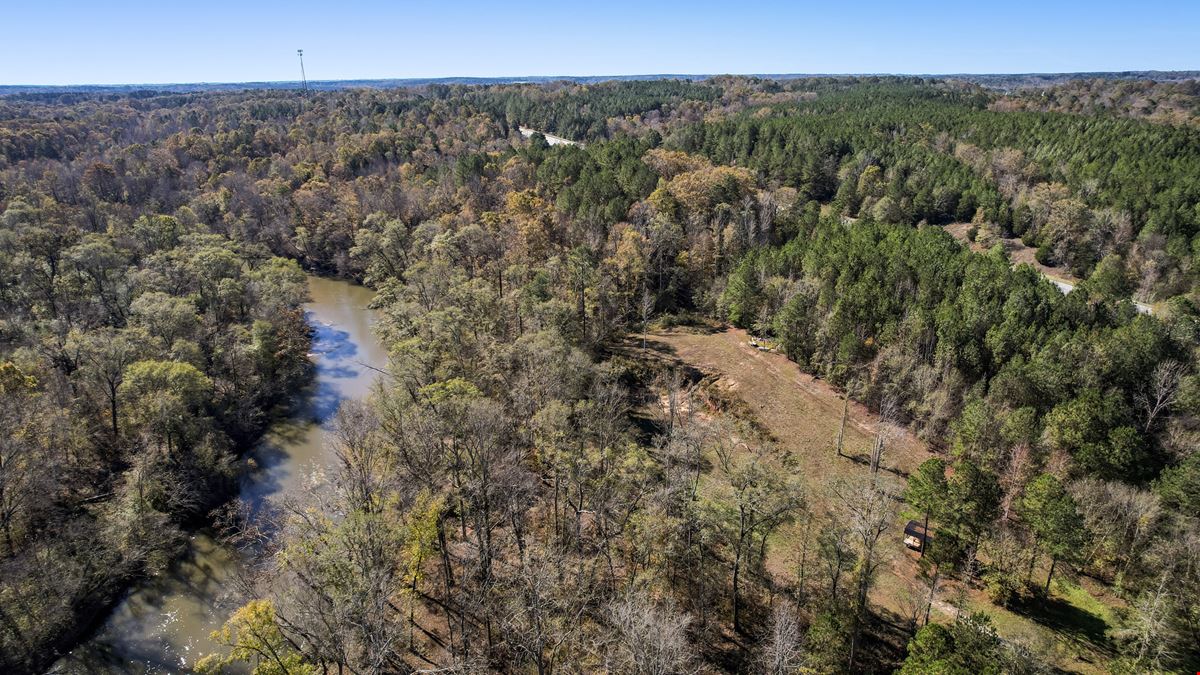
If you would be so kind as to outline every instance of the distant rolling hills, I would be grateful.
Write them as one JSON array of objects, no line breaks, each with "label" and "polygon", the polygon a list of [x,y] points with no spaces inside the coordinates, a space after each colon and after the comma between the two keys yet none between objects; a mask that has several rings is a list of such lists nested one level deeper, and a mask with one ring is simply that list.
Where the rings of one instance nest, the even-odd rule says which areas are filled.
[{"label": "distant rolling hills", "polygon": [[[643,74],[637,75],[470,77],[327,80],[309,81],[308,88],[316,90],[332,90],[352,88],[395,88],[434,85],[486,85],[567,81],[581,83],[628,80],[653,80],[670,79],[703,80],[718,76],[713,74]],[[969,81],[988,88],[1009,89],[1049,86],[1072,80],[1091,79],[1176,81],[1200,79],[1200,70],[1182,71],[1143,71],[1001,74],[921,74],[916,77]],[[263,89],[301,89],[301,81],[260,81],[255,82],[80,85],[0,85],[0,95],[81,93],[130,95],[138,93],[228,91]],[[771,79],[791,79],[815,77],[839,77],[847,75],[790,73],[786,74],[751,74],[747,76]],[[858,76],[886,75],[879,73]]]}]

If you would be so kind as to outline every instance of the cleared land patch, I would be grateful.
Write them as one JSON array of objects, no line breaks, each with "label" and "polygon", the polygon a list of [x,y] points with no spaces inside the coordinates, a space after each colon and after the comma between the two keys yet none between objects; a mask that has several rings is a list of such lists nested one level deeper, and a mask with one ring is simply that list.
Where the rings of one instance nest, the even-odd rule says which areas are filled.
[{"label": "cleared land patch", "polygon": [[[858,402],[850,403],[844,444],[847,457],[837,457],[834,447],[844,401],[841,394],[830,385],[803,372],[782,354],[756,349],[749,344],[750,337],[744,330],[730,328],[715,332],[704,332],[686,329],[675,329],[653,333],[649,337],[648,348],[705,372],[719,375],[722,388],[742,399],[783,450],[797,454],[803,460],[805,479],[815,485],[825,484],[832,477],[854,474],[866,469],[861,461],[866,459],[872,439],[878,430],[878,418]],[[908,430],[897,429],[885,453],[884,467],[905,476],[933,454]]]},{"label": "cleared land patch", "polygon": [[[852,401],[848,409],[844,457],[837,456],[834,446],[844,401],[840,392],[826,382],[801,371],[798,366],[779,353],[754,348],[746,331],[734,328],[672,328],[647,334],[645,356],[704,373],[721,397],[732,403],[730,413],[746,418],[774,443],[780,466],[791,466],[805,486],[808,505],[817,516],[827,511],[824,501],[830,482],[869,471],[867,458],[871,442],[879,427],[879,418],[864,406]],[[1102,663],[1111,655],[1105,643],[1105,631],[1112,625],[1110,612],[1095,610],[1100,604],[1090,592],[1076,586],[1057,586],[1049,601],[1062,617],[1087,617],[1087,639],[1080,639],[1071,621],[1015,613],[991,604],[980,589],[968,586],[963,596],[961,582],[944,577],[939,585],[933,614],[950,621],[958,611],[951,603],[960,596],[968,611],[984,611],[992,616],[1001,635],[1031,643],[1050,644],[1056,667],[1068,672],[1103,672]],[[893,530],[896,535],[885,538],[885,564],[870,599],[888,621],[900,620],[928,591],[921,581],[917,555],[904,547],[901,532],[908,515],[905,504],[898,504]],[[883,463],[890,489],[897,495],[903,491],[906,476],[934,453],[910,431],[899,429],[892,432]],[[795,582],[801,562],[806,523],[801,520],[774,535],[766,568],[779,581]],[[641,336],[631,337],[627,347],[641,352]]]}]

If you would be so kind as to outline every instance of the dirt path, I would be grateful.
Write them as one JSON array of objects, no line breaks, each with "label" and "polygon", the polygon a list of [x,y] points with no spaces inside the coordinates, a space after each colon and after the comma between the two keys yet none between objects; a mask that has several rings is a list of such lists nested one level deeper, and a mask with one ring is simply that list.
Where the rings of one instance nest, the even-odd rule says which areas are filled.
[{"label": "dirt path", "polygon": [[[1019,238],[998,238],[1008,253],[1013,265],[1026,264],[1031,266],[1057,287],[1064,294],[1070,293],[1080,281],[1064,269],[1045,265],[1036,260],[1034,248],[1026,246]],[[946,231],[972,250],[978,252],[986,252],[985,247],[969,240],[967,234],[972,225],[971,223],[955,223],[945,226]],[[1156,311],[1152,305],[1131,299],[1138,312],[1145,314],[1152,314]]]},{"label": "dirt path", "polygon": [[518,129],[521,135],[525,138],[530,138],[536,133],[541,133],[545,138],[548,144],[552,146],[557,145],[581,145],[579,142],[570,140],[556,135],[519,125]]}]

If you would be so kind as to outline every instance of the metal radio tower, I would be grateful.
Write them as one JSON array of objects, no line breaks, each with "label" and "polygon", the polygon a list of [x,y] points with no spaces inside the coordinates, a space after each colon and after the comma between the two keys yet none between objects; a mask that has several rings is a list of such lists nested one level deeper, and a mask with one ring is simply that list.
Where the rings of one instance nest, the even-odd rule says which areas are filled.
[{"label": "metal radio tower", "polygon": [[298,48],[297,52],[300,61],[302,77],[302,85],[304,94],[307,95],[308,91],[306,78],[304,69],[303,54],[303,50]]}]

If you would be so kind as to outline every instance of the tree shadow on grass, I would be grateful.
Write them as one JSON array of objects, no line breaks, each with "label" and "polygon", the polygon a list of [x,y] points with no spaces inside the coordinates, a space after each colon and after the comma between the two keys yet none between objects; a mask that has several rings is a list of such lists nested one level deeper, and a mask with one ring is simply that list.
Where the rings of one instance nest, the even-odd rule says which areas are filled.
[{"label": "tree shadow on grass", "polygon": [[1013,611],[1053,631],[1060,636],[1084,648],[1098,651],[1108,655],[1115,655],[1114,649],[1106,633],[1109,626],[1102,617],[1074,605],[1062,598],[1052,596],[1038,598],[1012,606]]},{"label": "tree shadow on grass", "polygon": [[[844,450],[840,456],[848,459],[864,467],[870,467],[871,462],[869,454],[859,453],[850,454]],[[894,467],[884,464],[880,466],[880,470],[894,475],[905,480],[909,479],[910,473],[898,467]]]},{"label": "tree shadow on grass", "polygon": [[638,411],[633,411],[630,416],[636,434],[641,442],[645,444],[650,444],[653,438],[666,432],[665,426],[658,420],[645,413]]},{"label": "tree shadow on grass", "polygon": [[645,351],[655,352],[662,356],[670,357],[677,354],[677,350],[670,344],[662,340],[651,337],[647,337],[644,341],[640,335],[633,335],[630,346],[636,349],[642,349],[644,344]]},{"label": "tree shadow on grass", "polygon": [[902,663],[907,653],[907,644],[916,632],[916,626],[895,612],[882,607],[873,607],[867,622],[867,633],[871,638],[864,642],[860,669],[870,672],[894,672]]}]

